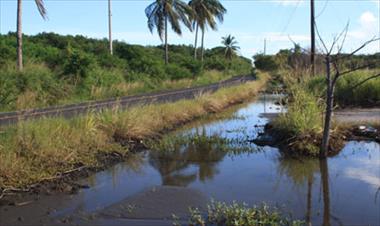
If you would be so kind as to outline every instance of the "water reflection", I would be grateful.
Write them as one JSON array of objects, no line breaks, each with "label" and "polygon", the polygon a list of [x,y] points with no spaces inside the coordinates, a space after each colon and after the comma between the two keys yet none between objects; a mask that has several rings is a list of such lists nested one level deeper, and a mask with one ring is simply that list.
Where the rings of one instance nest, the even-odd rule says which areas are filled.
[{"label": "water reflection", "polygon": [[318,160],[309,158],[310,159],[300,159],[288,158],[281,156],[278,160],[278,173],[281,175],[286,175],[293,182],[296,187],[302,187],[307,182],[306,209],[305,220],[308,225],[311,225],[312,203],[312,189],[314,181],[314,175],[320,172],[321,168],[321,165]]},{"label": "water reflection", "polygon": [[215,145],[211,142],[201,142],[197,143],[190,143],[181,145],[180,148],[168,152],[160,151],[152,151],[149,155],[149,163],[160,173],[162,181],[162,185],[180,186],[184,187],[197,180],[204,182],[213,179],[214,175],[218,173],[218,163],[223,159],[226,154],[227,153],[219,149],[220,145]]},{"label": "water reflection", "polygon": [[330,199],[329,180],[329,175],[328,164],[327,159],[321,159],[323,160],[319,160],[320,166],[320,171],[322,187],[323,199],[323,207],[324,205],[323,212],[323,225],[326,226],[330,226]]}]

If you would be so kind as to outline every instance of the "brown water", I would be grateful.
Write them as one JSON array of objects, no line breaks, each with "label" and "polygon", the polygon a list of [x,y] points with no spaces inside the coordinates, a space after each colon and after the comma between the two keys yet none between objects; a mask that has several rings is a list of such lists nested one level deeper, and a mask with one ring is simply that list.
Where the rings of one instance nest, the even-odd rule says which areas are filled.
[{"label": "brown water", "polygon": [[[199,150],[184,146],[170,154],[162,154],[147,151],[136,155],[127,162],[119,164],[106,171],[100,172],[80,182],[92,185],[89,189],[82,190],[78,195],[66,196],[43,197],[38,201],[22,207],[0,208],[0,222],[14,224],[25,224],[33,222],[52,224],[125,225],[170,225],[171,214],[174,213],[185,219],[188,205],[199,206],[202,210],[210,199],[229,202],[235,201],[244,202],[250,205],[257,205],[264,202],[277,207],[292,217],[309,221],[314,225],[380,225],[380,144],[373,142],[348,142],[340,154],[325,161],[313,159],[287,159],[282,157],[276,148],[269,147],[259,148],[249,142],[241,144],[248,147],[246,151],[238,153],[223,152],[213,148]],[[275,98],[266,96],[233,112],[213,120],[200,121],[175,133],[188,134],[204,131],[209,135],[217,134],[221,137],[243,141],[254,139],[260,131],[255,125],[263,125],[268,121],[260,114],[282,111],[273,104]],[[16,219],[23,216],[22,221]]]}]

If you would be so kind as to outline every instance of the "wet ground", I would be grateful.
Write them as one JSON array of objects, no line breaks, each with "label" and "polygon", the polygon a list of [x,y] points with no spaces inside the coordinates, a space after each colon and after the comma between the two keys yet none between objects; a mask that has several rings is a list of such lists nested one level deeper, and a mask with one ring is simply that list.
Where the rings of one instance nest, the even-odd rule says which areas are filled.
[{"label": "wet ground", "polygon": [[34,225],[39,224],[54,225],[172,225],[172,213],[181,218],[184,225],[188,216],[188,207],[198,207],[203,211],[211,199],[229,202],[235,201],[244,202],[250,205],[258,205],[264,202],[276,207],[295,218],[309,221],[316,225],[326,224],[337,225],[380,225],[380,144],[373,142],[348,142],[340,154],[325,161],[314,159],[287,159],[281,156],[276,148],[268,147],[258,147],[248,141],[254,139],[268,120],[262,113],[275,113],[283,110],[274,104],[275,98],[267,96],[250,104],[241,106],[221,115],[214,116],[210,119],[201,120],[180,130],[175,134],[192,134],[200,132],[242,142],[245,148],[242,152],[225,152],[213,147],[198,149],[186,145],[170,153],[164,153],[148,151],[136,154],[127,162],[116,165],[108,170],[96,174],[78,183],[91,185],[89,189],[85,189],[74,195],[42,196],[37,200],[31,198],[28,202],[13,206],[0,207],[0,225]]}]

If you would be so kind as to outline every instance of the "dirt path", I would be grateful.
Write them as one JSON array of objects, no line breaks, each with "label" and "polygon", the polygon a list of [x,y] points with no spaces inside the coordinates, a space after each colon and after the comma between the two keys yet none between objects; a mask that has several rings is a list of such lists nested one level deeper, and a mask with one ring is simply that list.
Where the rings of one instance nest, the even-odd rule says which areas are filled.
[{"label": "dirt path", "polygon": [[344,109],[336,111],[335,111],[334,115],[336,120],[341,123],[362,123],[360,122],[367,123],[380,123],[380,108],[363,108],[365,109],[357,108],[351,108],[349,109]]},{"label": "dirt path", "polygon": [[13,124],[21,120],[30,119],[35,119],[43,117],[49,117],[62,116],[68,118],[91,111],[99,111],[103,109],[111,108],[117,106],[124,108],[140,104],[172,102],[182,99],[191,99],[202,93],[208,92],[212,93],[223,87],[228,87],[244,83],[247,81],[254,80],[254,77],[250,76],[236,76],[227,80],[207,85],[182,89],[173,90],[156,92],[145,94],[115,98],[98,101],[92,101],[81,103],[61,106],[57,106],[38,109],[33,109],[11,112],[4,112],[0,113],[0,126],[3,125]]},{"label": "dirt path", "polygon": [[[380,108],[350,108],[348,109],[343,109],[334,111],[334,118],[337,122],[342,123],[358,124],[359,123],[373,123],[380,124]],[[270,120],[272,120],[277,117],[279,113],[263,113],[262,116],[267,118]]]}]

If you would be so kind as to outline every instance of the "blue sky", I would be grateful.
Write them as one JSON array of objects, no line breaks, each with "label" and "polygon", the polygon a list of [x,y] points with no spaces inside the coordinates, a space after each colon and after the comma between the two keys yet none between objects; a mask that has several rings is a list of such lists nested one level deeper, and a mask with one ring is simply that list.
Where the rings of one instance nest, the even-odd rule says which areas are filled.
[{"label": "blue sky", "polygon": [[[223,24],[219,25],[218,31],[210,31],[206,33],[205,45],[209,48],[220,45],[221,37],[230,34],[236,37],[241,48],[241,54],[248,57],[263,51],[263,39],[267,38],[267,53],[275,53],[282,48],[289,48],[293,45],[290,38],[307,49],[310,45],[309,32],[309,0],[220,0],[228,10]],[[39,15],[33,0],[24,0],[23,13],[23,31],[27,34],[34,34],[45,31],[63,34],[81,34],[89,37],[100,38],[106,37],[108,33],[107,22],[107,0],[44,0],[48,11],[48,20],[44,21]],[[345,46],[345,52],[349,51],[374,36],[380,36],[379,9],[380,0],[316,0],[316,6],[317,22],[320,32],[328,43],[338,33],[342,30],[348,21],[350,22],[348,37]],[[139,0],[113,0],[113,37],[133,44],[156,45],[161,43],[156,33],[151,34],[147,28],[144,8],[153,1]],[[16,0],[0,0],[0,33],[5,33],[16,30]],[[181,37],[170,32],[169,43],[193,44],[194,34],[186,30]],[[361,52],[365,53],[380,52],[380,42],[373,44]]]}]

